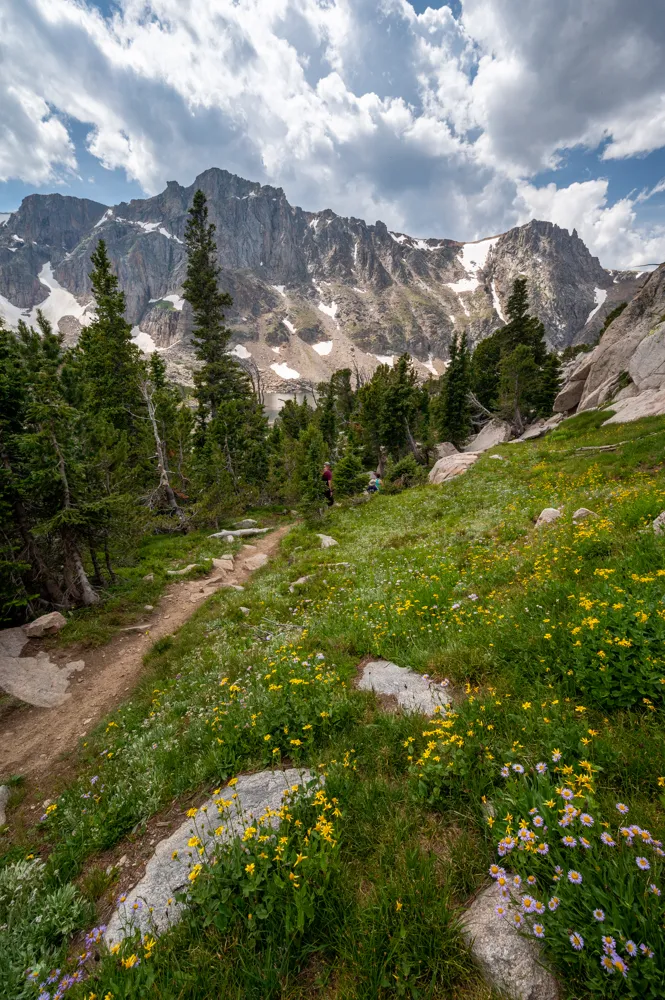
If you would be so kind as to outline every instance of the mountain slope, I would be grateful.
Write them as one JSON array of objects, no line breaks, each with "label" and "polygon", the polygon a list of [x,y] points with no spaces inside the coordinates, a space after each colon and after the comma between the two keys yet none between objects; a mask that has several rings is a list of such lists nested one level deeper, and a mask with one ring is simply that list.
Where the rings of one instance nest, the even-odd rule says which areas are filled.
[{"label": "mountain slope", "polygon": [[490,239],[466,244],[448,239],[420,239],[391,231],[380,221],[371,226],[359,219],[339,217],[329,209],[315,214],[290,205],[281,189],[247,181],[214,167],[202,173],[188,189],[172,181],[161,194],[108,208],[95,202],[55,195],[31,195],[0,229],[0,313],[13,324],[26,309],[30,319],[40,304],[72,339],[88,317],[90,255],[101,235],[106,241],[127,299],[127,315],[144,347],[165,350],[169,358],[186,366],[191,359],[189,310],[180,295],[186,264],[184,234],[193,192],[200,187],[207,196],[211,221],[216,224],[222,284],[235,299],[228,316],[238,356],[256,360],[269,385],[278,387],[285,381],[315,381],[346,364],[368,370],[406,350],[418,361],[421,373],[441,371],[454,331],[466,330],[473,344],[492,332],[503,320],[512,282],[519,273],[528,276],[533,308],[544,321],[551,346],[558,348],[592,337],[606,314],[639,279],[606,272],[577,236],[549,223],[535,221]]}]

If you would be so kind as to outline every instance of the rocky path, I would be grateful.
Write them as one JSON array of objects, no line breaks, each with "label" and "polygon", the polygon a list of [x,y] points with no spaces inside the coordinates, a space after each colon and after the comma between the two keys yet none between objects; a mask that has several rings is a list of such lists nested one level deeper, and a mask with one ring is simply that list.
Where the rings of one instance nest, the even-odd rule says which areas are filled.
[{"label": "rocky path", "polygon": [[51,658],[62,664],[83,658],[86,666],[72,679],[69,688],[70,698],[61,705],[49,709],[18,705],[6,712],[0,720],[0,769],[3,775],[21,775],[31,781],[31,791],[40,796],[48,792],[54,778],[67,772],[71,766],[67,758],[75,749],[79,740],[105,715],[126,699],[139,680],[143,670],[143,658],[157,640],[176,631],[192,616],[201,602],[223,587],[243,585],[255,571],[272,556],[289,527],[285,526],[259,539],[236,555],[233,571],[223,573],[214,570],[209,578],[175,583],[167,589],[158,606],[151,612],[145,632],[123,632],[106,645],[95,650],[65,649],[51,653]]}]

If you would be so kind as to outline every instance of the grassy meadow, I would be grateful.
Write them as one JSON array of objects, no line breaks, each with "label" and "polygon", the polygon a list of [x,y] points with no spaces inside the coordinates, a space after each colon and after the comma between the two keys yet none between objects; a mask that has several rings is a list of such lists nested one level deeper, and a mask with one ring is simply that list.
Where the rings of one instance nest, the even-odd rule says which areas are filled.
[{"label": "grassy meadow", "polygon": [[[453,482],[335,508],[320,527],[294,526],[275,561],[256,575],[242,595],[224,590],[207,601],[175,636],[160,640],[146,659],[146,676],[132,698],[82,742],[78,777],[45,811],[37,827],[14,838],[9,827],[0,840],[0,996],[11,998],[98,1000],[223,998],[366,1000],[389,997],[491,999],[461,939],[460,918],[469,899],[492,880],[518,880],[534,898],[503,915],[542,940],[567,998],[665,995],[661,840],[665,838],[665,538],[656,537],[649,525],[665,507],[665,417],[601,428],[605,413],[574,417],[541,441],[499,447]],[[278,834],[259,828],[211,859],[203,853],[190,878],[191,905],[180,925],[161,937],[128,940],[115,954],[99,948],[99,927],[120,890],[119,856],[131,853],[158,816],[176,809],[181,817],[241,772],[289,765],[325,774],[325,786],[285,802]],[[453,710],[430,721],[394,713],[353,685],[362,658],[382,657],[449,683]],[[545,506],[564,509],[557,523],[536,529],[533,520]],[[133,572],[135,583],[159,566],[149,552]],[[207,557],[205,540],[193,540],[183,560]],[[322,551],[315,531],[331,534],[340,546]],[[587,506],[597,515],[574,524],[572,512]],[[579,450],[617,443],[615,451]]]}]

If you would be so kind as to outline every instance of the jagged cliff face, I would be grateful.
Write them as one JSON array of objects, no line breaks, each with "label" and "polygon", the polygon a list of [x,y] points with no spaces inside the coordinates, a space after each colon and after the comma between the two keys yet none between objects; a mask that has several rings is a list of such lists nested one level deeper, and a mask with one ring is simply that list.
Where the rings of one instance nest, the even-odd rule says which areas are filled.
[{"label": "jagged cliff face", "polygon": [[214,168],[201,174],[189,189],[171,181],[160,195],[109,208],[91,201],[52,195],[31,195],[0,229],[0,312],[12,324],[24,313],[29,320],[40,304],[55,323],[64,322],[69,338],[90,318],[90,255],[100,237],[104,237],[127,299],[127,317],[144,347],[160,349],[186,367],[189,348],[190,313],[180,296],[186,265],[184,233],[194,191],[200,187],[207,196],[211,221],[216,224],[222,285],[235,299],[228,316],[236,355],[256,361],[272,388],[290,381],[317,381],[343,365],[368,370],[406,350],[418,361],[422,373],[441,371],[454,331],[466,330],[473,344],[501,325],[513,280],[519,273],[528,276],[533,310],[543,319],[551,346],[558,348],[594,337],[611,307],[633,294],[641,278],[606,272],[577,236],[548,223],[536,222],[470,245],[446,239],[418,239],[328,211],[312,213],[290,205],[282,190],[253,183]]}]

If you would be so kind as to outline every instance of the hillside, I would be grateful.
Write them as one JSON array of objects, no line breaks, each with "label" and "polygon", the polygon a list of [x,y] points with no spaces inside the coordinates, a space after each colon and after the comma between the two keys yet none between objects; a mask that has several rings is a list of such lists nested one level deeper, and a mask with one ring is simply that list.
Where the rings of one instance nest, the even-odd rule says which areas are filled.
[{"label": "hillside", "polygon": [[[663,739],[665,613],[662,607],[665,543],[651,524],[665,507],[665,417],[603,427],[606,411],[574,416],[540,441],[501,445],[452,482],[336,506],[316,528],[294,524],[273,563],[258,572],[243,593],[223,589],[206,599],[181,630],[153,645],[140,682],[123,703],[85,735],[59,781],[12,781],[0,872],[0,992],[4,998],[53,998],[55,986],[67,972],[66,997],[192,998],[213,996],[343,1000],[426,996],[470,1000],[523,996],[584,1000],[601,996],[663,997],[665,974],[662,840],[665,834],[665,746]],[[410,670],[409,688],[445,705],[429,720],[403,709],[403,691],[360,690],[381,659]],[[122,939],[116,908],[137,920],[144,931],[109,950],[102,944]],[[515,909],[499,895],[504,870],[522,878]],[[544,508],[558,508],[562,516],[540,528],[533,523]],[[254,820],[233,818],[238,801],[254,803]],[[532,945],[541,944],[555,981],[536,963]],[[0,730],[13,730],[20,713],[16,708],[0,717]],[[324,776],[325,785],[299,789],[309,776]],[[322,549],[320,532],[339,543]],[[175,924],[165,930],[164,906]]]},{"label": "hillside", "polygon": [[0,313],[12,326],[22,316],[33,320],[37,305],[73,341],[91,316],[90,257],[99,237],[104,237],[127,300],[127,316],[142,347],[163,351],[173,375],[181,381],[191,380],[190,314],[181,294],[185,273],[184,230],[195,189],[204,190],[217,231],[222,284],[235,300],[228,319],[233,331],[233,347],[239,358],[255,360],[269,389],[321,381],[343,366],[370,372],[381,362],[407,351],[417,360],[421,376],[441,371],[454,332],[465,330],[474,344],[501,325],[514,277],[527,275],[534,312],[544,321],[550,345],[558,349],[595,338],[607,313],[619,302],[632,298],[645,276],[604,270],[576,234],[538,220],[473,244],[439,237],[417,238],[353,218],[341,218],[331,211],[311,212],[290,205],[282,189],[262,186],[215,168],[203,172],[188,189],[172,181],[160,195],[110,207],[91,201],[57,195],[30,195],[0,227]]}]

